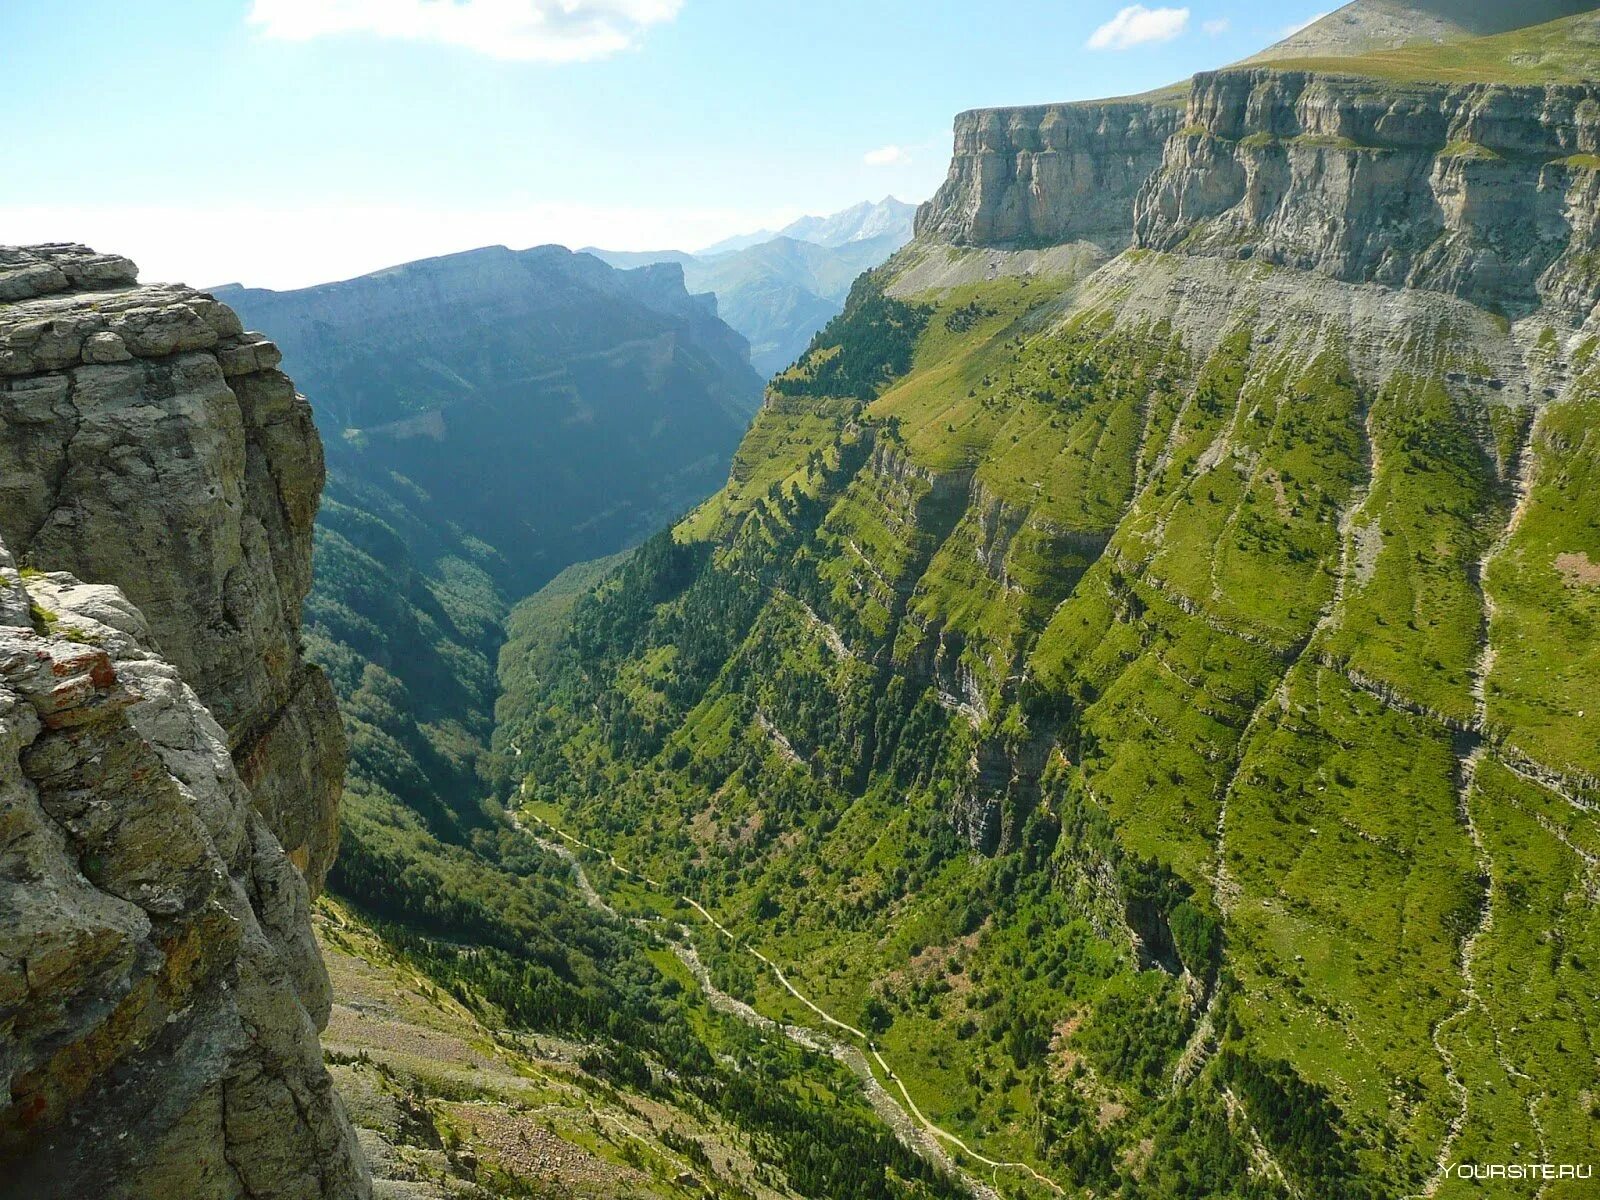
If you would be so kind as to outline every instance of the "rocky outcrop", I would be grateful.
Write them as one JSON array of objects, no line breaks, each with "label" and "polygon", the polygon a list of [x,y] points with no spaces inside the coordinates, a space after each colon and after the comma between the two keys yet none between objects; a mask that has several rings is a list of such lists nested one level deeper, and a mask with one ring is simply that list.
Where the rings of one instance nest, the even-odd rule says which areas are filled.
[{"label": "rocky outcrop", "polygon": [[311,582],[311,529],[323,480],[322,452],[308,406],[282,372],[273,343],[244,332],[232,311],[206,294],[174,285],[137,286],[134,264],[78,245],[0,248],[0,511],[0,532],[20,562],[120,586],[147,619],[154,642],[224,729],[236,769],[271,830],[317,892],[335,852],[345,743],[326,677],[300,654],[300,609]]},{"label": "rocky outcrop", "polygon": [[310,931],[307,883],[292,865],[235,766],[229,738],[172,663],[157,655],[145,617],[120,591],[59,574],[19,573],[0,547],[0,1077],[7,1085],[0,1117],[0,1162],[6,1194],[50,1200],[59,1197],[340,1200],[369,1194],[365,1168],[322,1061],[316,1033],[330,1011],[329,983]]},{"label": "rocky outcrop", "polygon": [[368,1194],[365,1167],[322,1063],[317,1037],[331,1006],[328,981],[310,932],[308,904],[333,858],[345,747],[329,684],[300,654],[300,607],[310,584],[310,536],[324,471],[307,404],[277,367],[278,352],[211,297],[177,286],[138,286],[128,260],[62,245],[0,250],[0,533],[23,566],[0,550],[0,1068],[7,1086],[0,1124],[0,1161],[17,1195],[343,1200]]},{"label": "rocky outcrop", "polygon": [[1201,74],[1195,78],[1184,128],[1170,140],[1161,166],[1141,191],[1136,204],[1137,240],[1142,247],[1262,261],[1326,274],[1339,280],[1438,290],[1516,314],[1543,305],[1586,310],[1597,297],[1592,197],[1600,135],[1600,87],[1386,84],[1380,87],[1354,77],[1254,69]]},{"label": "rocky outcrop", "polygon": [[918,239],[957,244],[1018,247],[1089,241],[1113,254],[1127,247],[1133,230],[1133,198],[1161,162],[1164,143],[1183,124],[1182,104],[1168,99],[1135,98],[1099,102],[969,111],[956,116],[953,155],[948,177],[932,198],[918,209],[915,228]]},{"label": "rocky outcrop", "polygon": [[[1182,103],[1175,92],[1122,100],[968,112],[958,116],[949,178],[917,215],[918,244],[900,257],[905,264],[934,262],[938,246],[993,248],[994,253],[1089,242],[1112,254],[1128,247],[1254,261],[1322,274],[1339,281],[1443,292],[1515,318],[1543,308],[1557,319],[1579,323],[1600,299],[1600,232],[1593,221],[1600,189],[1600,85],[1420,82],[1364,78],[1358,73],[1251,66],[1197,74]],[[1479,29],[1515,27],[1530,18],[1521,6],[1424,4],[1448,41]],[[1354,4],[1324,21],[1339,30],[1386,21],[1415,4]],[[1549,0],[1550,18],[1587,6]]]}]

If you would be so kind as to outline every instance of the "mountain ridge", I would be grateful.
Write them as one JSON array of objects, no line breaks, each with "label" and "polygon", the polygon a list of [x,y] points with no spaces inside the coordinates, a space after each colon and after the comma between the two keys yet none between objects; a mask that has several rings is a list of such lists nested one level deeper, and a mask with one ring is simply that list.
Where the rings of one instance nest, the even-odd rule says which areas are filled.
[{"label": "mountain ridge", "polygon": [[1242,61],[1240,65],[1266,63],[1285,59],[1348,56],[1424,43],[1438,44],[1497,34],[1566,17],[1594,8],[1585,0],[1522,0],[1515,4],[1481,2],[1477,0],[1354,0]]},{"label": "mountain ridge", "polygon": [[[205,293],[139,285],[127,261],[69,245],[0,250],[0,541],[0,782],[7,797],[0,992],[10,1099],[0,1129],[10,1179],[44,1195],[366,1196],[366,1149],[386,1195],[424,1199],[547,1191],[908,1200],[1115,1194],[1126,1200],[1468,1199],[1483,1187],[1461,1164],[1591,1162],[1600,1151],[1594,965],[1600,956],[1600,444],[1600,34],[1584,14],[1527,29],[1227,68],[1146,97],[962,113],[947,183],[916,215],[916,239],[854,280],[836,313],[755,400],[746,348],[678,261],[623,271],[559,247],[486,247],[287,295],[221,288],[279,334],[309,402],[279,369],[280,351]],[[829,248],[782,237],[736,252],[821,288]],[[339,839],[318,931],[349,992],[332,998],[307,910]],[[1571,1172],[1541,1181],[1548,1200],[1582,1200],[1593,1183]],[[335,807],[345,760],[329,678],[353,748],[341,815]]]},{"label": "mountain ridge", "polygon": [[763,229],[722,239],[692,252],[697,257],[706,257],[740,250],[777,237],[786,237],[832,246],[898,231],[909,224],[915,206],[898,200],[891,194],[878,201],[862,201],[831,214],[802,216],[777,230]]},{"label": "mountain ridge", "polygon": [[841,309],[851,284],[860,273],[880,264],[905,242],[906,229],[827,246],[782,233],[739,249],[699,258],[678,252],[613,252],[591,248],[585,251],[622,268],[664,262],[681,266],[688,288],[717,296],[717,312],[751,341],[751,363],[766,377],[795,360],[817,330]]},{"label": "mountain ridge", "polygon": [[344,834],[347,879],[363,838],[384,842],[400,811],[413,812],[431,837],[456,844],[485,824],[480,773],[492,726],[493,664],[507,607],[572,563],[619,551],[711,492],[760,395],[743,338],[716,317],[712,299],[685,291],[681,269],[669,263],[619,271],[591,256],[548,245],[521,252],[495,246],[408,264],[338,283],[284,293],[220,289],[251,324],[272,329],[325,437],[329,471],[326,499],[316,532],[319,574],[306,608],[309,646],[334,680],[353,747]]},{"label": "mountain ridge", "polygon": [[910,238],[914,207],[887,196],[877,203],[863,202],[826,217],[804,217],[776,232],[762,231],[725,240],[693,254],[676,250],[619,252],[590,247],[584,249],[619,268],[659,263],[681,264],[689,288],[717,295],[719,314],[751,341],[753,365],[767,378],[795,360],[817,330],[841,309],[851,283],[862,271],[875,267]]}]

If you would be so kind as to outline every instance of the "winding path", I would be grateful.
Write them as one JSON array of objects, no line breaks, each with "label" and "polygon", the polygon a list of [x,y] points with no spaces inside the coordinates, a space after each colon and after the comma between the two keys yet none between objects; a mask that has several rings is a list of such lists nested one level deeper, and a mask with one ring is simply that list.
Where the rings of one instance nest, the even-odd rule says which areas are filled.
[{"label": "winding path", "polygon": [[[900,1095],[898,1102],[887,1092],[860,1051],[824,1035],[762,1016],[747,1004],[716,989],[693,949],[668,942],[691,970],[718,1008],[766,1028],[775,1028],[809,1049],[828,1051],[862,1075],[874,1107],[903,1138],[917,1130],[929,1136],[915,1139],[913,1148],[936,1159],[938,1164],[962,1176],[971,1190],[983,1200],[998,1200],[997,1192],[963,1170],[939,1147],[942,1141],[996,1174],[1001,1170],[1019,1171],[1058,1194],[1066,1194],[1060,1185],[1025,1162],[995,1160],[973,1149],[963,1138],[933,1122],[913,1100],[902,1078],[892,1069],[868,1034],[830,1014],[794,985],[780,967],[760,951],[744,943],[701,904],[684,894],[676,897],[694,909],[712,928],[763,964],[786,991],[828,1025],[859,1041]],[[575,854],[526,830],[514,814],[512,824],[570,863],[580,891],[590,905],[613,916],[619,916],[592,885]],[[662,892],[664,885],[619,863],[611,853],[582,841],[535,814],[530,814],[540,825],[568,843],[602,856],[616,871]],[[894,1119],[882,1108],[881,1100],[888,1100],[902,1118],[909,1117],[912,1124]]]}]

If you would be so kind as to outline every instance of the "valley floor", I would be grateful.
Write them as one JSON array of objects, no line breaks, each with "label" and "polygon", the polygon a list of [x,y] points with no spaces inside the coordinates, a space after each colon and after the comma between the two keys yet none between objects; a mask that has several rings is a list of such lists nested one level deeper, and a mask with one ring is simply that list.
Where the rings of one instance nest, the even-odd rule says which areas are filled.
[{"label": "valley floor", "polygon": [[345,905],[327,899],[317,912],[316,931],[334,986],[336,1004],[323,1042],[334,1078],[371,1161],[379,1200],[434,1200],[507,1196],[678,1200],[710,1194],[777,1200],[795,1193],[762,1181],[763,1171],[743,1135],[701,1110],[619,1092],[584,1068],[591,1047],[572,1040],[496,1029],[395,954],[375,929]]},{"label": "valley floor", "polygon": [[[981,1200],[997,1197],[995,1190],[961,1167],[951,1155],[984,1171],[1018,1170],[1058,1193],[1060,1187],[1024,1163],[997,1161],[978,1153],[957,1135],[937,1125],[924,1114],[869,1035],[826,1011],[792,983],[781,968],[762,952],[744,942],[701,905],[688,896],[673,896],[661,883],[621,865],[615,858],[534,814],[530,818],[545,831],[571,845],[604,858],[614,870],[648,890],[652,898],[691,908],[702,923],[719,937],[763,965],[790,997],[804,1007],[821,1029],[762,1014],[755,1005],[724,992],[716,983],[695,946],[693,928],[682,924],[668,931],[668,946],[691,971],[712,1006],[770,1034],[781,1035],[811,1050],[830,1054],[850,1068],[861,1079],[873,1108],[903,1143],[944,1170],[960,1173],[969,1190]],[[624,919],[593,885],[578,854],[563,844],[535,836],[541,846],[570,863],[577,888],[593,907],[619,919]],[[641,926],[661,925],[668,918],[655,914],[626,918]]]}]

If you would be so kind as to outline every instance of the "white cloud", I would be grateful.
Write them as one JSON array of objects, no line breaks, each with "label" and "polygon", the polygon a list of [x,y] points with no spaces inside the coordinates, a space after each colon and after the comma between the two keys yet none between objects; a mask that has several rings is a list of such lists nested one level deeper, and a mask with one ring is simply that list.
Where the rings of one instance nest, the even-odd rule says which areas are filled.
[{"label": "white cloud", "polygon": [[649,250],[706,245],[733,234],[759,228],[778,228],[803,214],[799,207],[770,209],[616,206],[569,203],[543,203],[520,208],[468,209],[396,205],[218,206],[0,206],[0,241],[16,244],[71,240],[133,259],[145,281],[184,282],[200,288],[235,281],[252,286],[292,288],[354,276],[416,259],[498,244],[520,249],[546,243],[624,250]]},{"label": "white cloud", "polygon": [[1309,27],[1329,15],[1329,11],[1322,11],[1296,23],[1287,26],[1280,30],[1276,36],[1278,41],[1284,39]]},{"label": "white cloud", "polygon": [[1184,32],[1188,25],[1190,12],[1188,8],[1147,8],[1139,3],[1122,9],[1110,20],[1095,30],[1086,43],[1088,48],[1096,50],[1125,50],[1139,45],[1171,41]]},{"label": "white cloud", "polygon": [[909,164],[912,156],[906,148],[894,144],[890,144],[867,152],[863,157],[864,163],[871,166],[888,166]]},{"label": "white cloud", "polygon": [[443,44],[506,60],[561,62],[590,61],[631,48],[648,27],[673,20],[684,0],[254,0],[248,19],[265,37],[302,42],[329,35],[359,34]]},{"label": "white cloud", "polygon": [[1218,36],[1230,30],[1230,21],[1226,18],[1219,18],[1205,21],[1202,25],[1203,32],[1210,36]]}]

